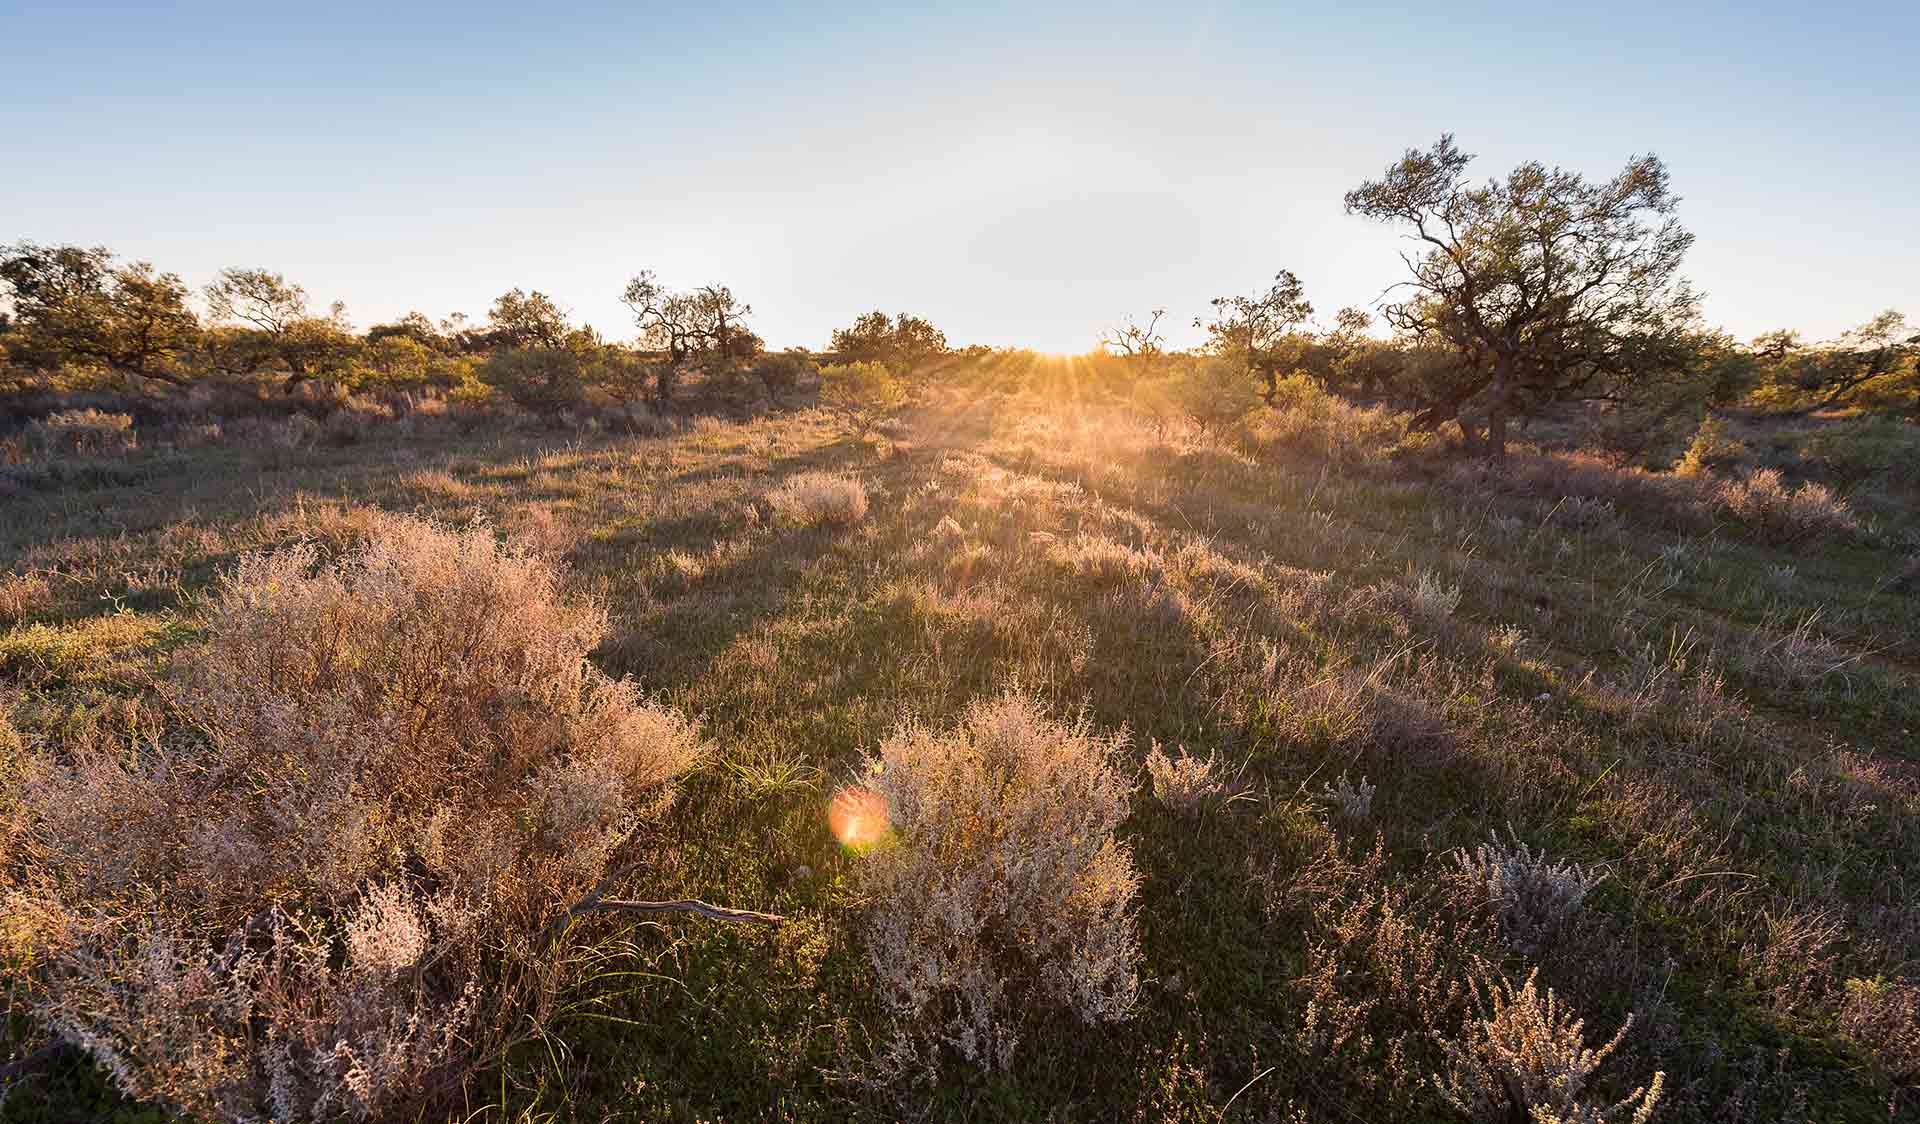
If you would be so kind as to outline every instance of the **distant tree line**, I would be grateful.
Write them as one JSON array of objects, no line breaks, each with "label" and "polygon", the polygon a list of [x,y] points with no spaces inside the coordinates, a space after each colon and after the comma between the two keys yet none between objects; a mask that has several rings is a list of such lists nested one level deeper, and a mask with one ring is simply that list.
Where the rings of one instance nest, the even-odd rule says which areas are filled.
[{"label": "distant tree line", "polygon": [[[1206,342],[1188,356],[1166,350],[1163,307],[1103,332],[1099,350],[1141,377],[1187,372],[1186,400],[1247,395],[1277,406],[1287,380],[1303,376],[1340,395],[1406,407],[1414,432],[1456,426],[1465,445],[1496,458],[1505,454],[1509,426],[1558,403],[1602,403],[1621,441],[1644,438],[1707,407],[1735,404],[1800,415],[1834,407],[1920,416],[1920,337],[1899,312],[1887,311],[1833,340],[1809,342],[1782,330],[1743,345],[1702,322],[1698,295],[1679,271],[1693,236],[1680,226],[1666,168],[1656,156],[1638,156],[1604,182],[1532,161],[1482,183],[1468,178],[1469,156],[1447,135],[1345,194],[1348,213],[1393,226],[1409,238],[1405,276],[1370,310],[1343,307],[1319,327],[1301,279],[1283,269],[1262,292],[1218,297],[1195,323]],[[0,368],[42,375],[111,377],[175,388],[212,375],[276,379],[289,390],[310,379],[436,388],[489,387],[535,413],[556,414],[592,395],[670,406],[693,371],[722,385],[747,380],[781,394],[816,376],[839,387],[827,396],[867,427],[874,419],[852,402],[898,402],[902,381],[955,353],[943,332],[921,316],[873,311],[832,333],[829,354],[771,353],[749,324],[755,309],[720,282],[674,288],[648,270],[633,275],[620,296],[633,315],[633,342],[610,343],[540,290],[508,289],[477,323],[457,313],[436,323],[417,311],[357,333],[339,302],[317,312],[303,287],[266,268],[226,268],[196,296],[178,275],[116,258],[107,248],[22,242],[0,247]]]}]

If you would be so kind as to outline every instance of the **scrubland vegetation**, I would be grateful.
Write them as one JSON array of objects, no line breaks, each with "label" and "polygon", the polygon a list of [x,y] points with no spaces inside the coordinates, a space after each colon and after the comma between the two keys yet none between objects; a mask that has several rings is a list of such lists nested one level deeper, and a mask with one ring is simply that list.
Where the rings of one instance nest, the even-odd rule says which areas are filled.
[{"label": "scrubland vegetation", "polygon": [[675,291],[643,272],[624,291],[641,338],[610,345],[542,294],[509,290],[482,326],[415,316],[359,334],[268,270],[227,270],[192,313],[180,279],[78,247],[8,249],[0,557],[0,1118],[209,1119],[1895,1120],[1920,1112],[1919,696],[1920,346],[1896,315],[1817,346],[1780,333],[1743,345],[1705,327],[1677,269],[1687,245],[1657,160],[1600,185],[1533,165],[1476,187],[1447,139],[1348,196],[1353,211],[1407,226],[1420,241],[1405,302],[1318,323],[1300,278],[1211,305],[1205,348],[1168,352],[1157,312],[1124,320],[1086,357],[955,347],[922,318],[873,312],[834,335],[829,353],[766,353],[726,286]]}]

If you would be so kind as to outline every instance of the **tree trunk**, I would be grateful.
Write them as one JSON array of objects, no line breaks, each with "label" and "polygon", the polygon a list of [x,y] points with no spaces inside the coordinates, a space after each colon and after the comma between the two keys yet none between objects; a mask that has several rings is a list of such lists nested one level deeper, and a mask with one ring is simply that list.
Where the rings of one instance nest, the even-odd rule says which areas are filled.
[{"label": "tree trunk", "polygon": [[1489,388],[1489,405],[1486,455],[1497,463],[1506,460],[1506,428],[1511,392],[1511,360],[1503,359],[1498,361],[1495,378]]}]

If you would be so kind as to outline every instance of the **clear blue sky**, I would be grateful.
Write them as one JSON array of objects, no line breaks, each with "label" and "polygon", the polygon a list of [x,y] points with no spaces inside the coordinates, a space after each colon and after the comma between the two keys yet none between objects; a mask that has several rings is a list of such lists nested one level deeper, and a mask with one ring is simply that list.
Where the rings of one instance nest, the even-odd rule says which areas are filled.
[{"label": "clear blue sky", "polygon": [[541,288],[615,339],[632,334],[617,294],[631,272],[650,267],[670,284],[728,283],[757,309],[752,324],[773,345],[823,345],[831,329],[872,307],[919,312],[966,341],[1082,351],[1122,313],[1166,306],[1183,343],[1210,296],[1258,289],[1281,267],[1297,272],[1322,313],[1373,301],[1399,271],[1393,236],[1341,211],[1342,191],[1449,129],[1489,175],[1529,157],[1604,176],[1641,151],[1665,157],[1697,242],[1689,264],[1710,318],[1745,337],[1783,325],[1826,336],[1890,306],[1920,317],[1920,17],[1911,3],[1510,5],[1044,4],[864,5],[191,5],[0,0],[7,85],[0,116],[0,238],[101,243],[202,284],[224,265],[267,265],[305,286],[320,305],[341,298],[362,327],[412,309],[480,315],[506,287]]}]

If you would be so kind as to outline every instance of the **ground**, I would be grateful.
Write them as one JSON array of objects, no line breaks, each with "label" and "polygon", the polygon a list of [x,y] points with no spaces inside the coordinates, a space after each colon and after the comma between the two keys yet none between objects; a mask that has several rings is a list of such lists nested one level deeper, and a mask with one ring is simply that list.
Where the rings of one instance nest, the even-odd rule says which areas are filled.
[{"label": "ground", "polygon": [[[1661,1120],[1882,1120],[1916,1112],[1914,1038],[1861,998],[1920,971],[1916,667],[1920,669],[1920,600],[1888,590],[1909,549],[1897,525],[1848,536],[1763,534],[1612,469],[1539,457],[1491,474],[1429,459],[1272,455],[1156,428],[1112,406],[996,394],[929,394],[888,433],[858,442],[828,415],[806,409],[645,438],[541,431],[368,437],[358,444],[292,451],[235,444],[136,456],[1,498],[0,563],[15,574],[18,611],[0,639],[0,673],[24,730],[56,730],[66,707],[136,689],[143,672],[194,636],[196,600],[238,554],[309,536],[347,538],[365,507],[490,520],[557,557],[610,608],[615,628],[595,660],[699,718],[716,754],[690,781],[632,896],[689,897],[787,915],[774,929],[675,918],[595,932],[595,974],[540,1037],[488,1069],[457,1116],[475,1119],[1450,1119],[1428,1080],[1475,1001],[1471,978],[1538,976],[1581,1013],[1595,1046],[1635,1018],[1599,1083],[1617,1099],[1665,1071]],[[1129,739],[1132,768],[1157,744],[1220,755],[1235,776],[1232,794],[1190,819],[1141,793],[1121,835],[1142,873],[1140,1003],[1130,1021],[1098,1029],[1042,1018],[1005,1074],[951,1067],[930,1086],[875,1085],[871,1064],[890,1028],[870,989],[855,864],[829,831],[825,809],[862,754],[903,720],[949,723],[972,701],[1014,686]],[[1496,834],[1606,873],[1576,918],[1531,948],[1517,948],[1458,888],[1456,854]],[[856,475],[870,511],[851,525],[794,525],[764,500],[780,481],[814,468]],[[129,1119],[95,1073],[70,1065],[5,1105],[10,1120]],[[1343,775],[1378,786],[1366,817],[1346,815],[1323,791]]]}]

